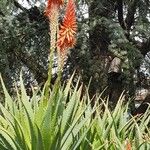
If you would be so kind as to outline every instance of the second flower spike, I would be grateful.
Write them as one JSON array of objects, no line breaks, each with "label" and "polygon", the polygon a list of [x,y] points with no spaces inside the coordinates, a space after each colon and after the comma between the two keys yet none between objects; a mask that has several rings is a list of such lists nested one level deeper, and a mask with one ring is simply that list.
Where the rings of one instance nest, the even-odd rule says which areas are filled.
[{"label": "second flower spike", "polygon": [[76,36],[77,26],[76,17],[76,13],[75,11],[76,9],[74,0],[68,0],[68,3],[66,8],[66,12],[61,26],[60,27],[59,35],[57,44],[59,49],[60,49],[60,53],[65,53],[65,51],[74,46],[76,41],[76,37],[74,36]]}]

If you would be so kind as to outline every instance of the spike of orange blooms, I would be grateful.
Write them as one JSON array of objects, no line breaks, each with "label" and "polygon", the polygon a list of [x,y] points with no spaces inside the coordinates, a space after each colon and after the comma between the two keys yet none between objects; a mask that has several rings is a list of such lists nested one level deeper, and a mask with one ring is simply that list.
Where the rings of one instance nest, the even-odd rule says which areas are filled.
[{"label": "spike of orange blooms", "polygon": [[74,0],[68,0],[68,5],[67,3],[66,11],[62,25],[60,27],[59,35],[57,44],[58,44],[59,49],[60,47],[60,52],[62,52],[66,49],[71,48],[75,45],[76,39],[75,37],[77,29],[76,15],[75,10],[75,5]]},{"label": "spike of orange blooms", "polygon": [[126,149],[127,150],[132,150],[131,143],[130,144],[129,140],[127,140]]},{"label": "spike of orange blooms", "polygon": [[63,6],[64,0],[48,0],[47,5],[45,12],[45,15],[48,16],[52,13],[52,9],[55,7],[58,7],[59,8],[62,4]]}]

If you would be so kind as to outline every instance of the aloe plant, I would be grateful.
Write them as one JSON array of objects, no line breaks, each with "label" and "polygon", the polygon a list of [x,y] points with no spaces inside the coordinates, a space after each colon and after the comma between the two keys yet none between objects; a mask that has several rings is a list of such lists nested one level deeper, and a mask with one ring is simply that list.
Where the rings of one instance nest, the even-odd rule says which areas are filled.
[{"label": "aloe plant", "polygon": [[91,100],[88,94],[88,89],[83,95],[82,90],[82,85],[79,85],[79,79],[75,87],[72,85],[73,75],[66,85],[62,85],[57,81],[49,92],[49,96],[45,95],[47,88],[44,88],[42,92],[37,91],[33,91],[33,95],[31,98],[27,96],[26,90],[24,86],[22,78],[20,76],[20,89],[16,89],[17,93],[15,98],[12,98],[9,94],[1,78],[1,81],[5,96],[5,100],[4,105],[0,103],[0,108],[1,112],[0,119],[0,150],[77,150],[115,150],[150,150],[150,134],[149,130],[150,116],[149,108],[146,113],[140,116],[132,117],[129,113],[129,107],[123,103],[124,95],[121,96],[114,110],[109,110],[108,106],[108,102],[104,102],[99,95],[95,99],[95,105],[91,107]]},{"label": "aloe plant", "polygon": [[[90,127],[90,126],[85,125],[91,117],[93,110],[89,112],[87,116],[83,115],[88,111],[88,107],[84,103],[80,101],[81,99],[81,94],[82,86],[77,85],[72,89],[71,85],[72,83],[72,78],[70,79],[65,87],[57,87],[58,85],[54,85],[55,87],[50,93],[49,99],[44,99],[44,90],[40,95],[36,94],[40,92],[33,91],[33,95],[30,99],[27,95],[25,88],[23,84],[22,78],[20,78],[21,89],[17,93],[17,98],[13,99],[8,93],[2,80],[2,83],[4,91],[5,97],[5,102],[4,106],[0,104],[1,111],[0,122],[0,149],[19,150],[46,150],[53,149],[51,150],[58,149],[56,150],[63,149],[70,149],[70,147],[74,148],[79,146],[82,140],[86,135]],[[70,101],[67,103],[68,96]],[[84,128],[84,131],[80,131]]]}]

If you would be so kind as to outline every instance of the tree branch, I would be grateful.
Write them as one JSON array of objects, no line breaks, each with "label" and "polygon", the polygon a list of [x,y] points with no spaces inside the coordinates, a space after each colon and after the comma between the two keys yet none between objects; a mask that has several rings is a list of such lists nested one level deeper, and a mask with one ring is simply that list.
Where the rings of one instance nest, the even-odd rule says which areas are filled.
[{"label": "tree branch", "polygon": [[117,0],[117,5],[118,15],[118,19],[121,26],[125,31],[126,29],[126,28],[123,16],[123,0]]},{"label": "tree branch", "polygon": [[149,51],[150,53],[150,37],[149,37],[146,42],[142,42],[140,46],[140,50],[142,55],[145,56]]},{"label": "tree branch", "polygon": [[19,3],[15,0],[13,0],[15,7],[16,7],[20,9],[26,13],[28,13],[28,9],[27,9],[24,7]]},{"label": "tree branch", "polygon": [[137,0],[132,0],[129,5],[128,7],[126,19],[125,18],[126,27],[127,31],[130,31],[131,27],[134,23],[135,19],[134,16],[136,12],[137,4]]},{"label": "tree branch", "polygon": [[129,41],[133,43],[141,52],[141,53],[144,57],[150,50],[150,38],[148,38],[146,42],[140,42],[136,41],[133,39],[131,39],[130,34],[131,27],[133,26],[135,20],[135,16],[134,18],[136,12],[137,6],[138,1],[136,0],[132,0],[128,6],[127,13],[125,21],[124,20],[123,13],[124,15],[123,10],[123,0],[117,0],[117,4],[118,16],[118,20],[120,24],[120,25],[123,29],[125,31],[125,35],[128,40]]},{"label": "tree branch", "polygon": [[[47,71],[47,69],[46,69],[36,61],[35,62],[35,57],[30,55],[27,53],[20,51],[15,48],[14,50],[13,48],[13,52],[17,58],[19,60],[29,68],[34,75],[35,78],[39,85],[40,85],[46,82],[48,76]],[[52,75],[51,84],[55,84],[54,83],[57,77],[57,73],[55,73]],[[54,65],[53,67],[55,67]]]},{"label": "tree branch", "polygon": [[130,3],[128,6],[126,18],[125,21],[123,15],[124,15],[123,0],[117,0],[117,4],[118,16],[118,20],[120,24],[120,25],[123,29],[125,31],[125,35],[127,39],[131,42],[132,40],[130,37],[130,33],[131,27],[134,23],[135,19],[134,16],[136,11],[137,5],[137,0],[134,0],[131,2]]},{"label": "tree branch", "polygon": [[37,62],[36,60],[35,62],[35,58],[27,53],[20,51],[19,51],[16,49],[13,50],[13,51],[16,57],[28,67],[34,75],[35,77],[35,78],[39,84],[46,81],[47,77],[47,70],[42,66],[38,63]]}]

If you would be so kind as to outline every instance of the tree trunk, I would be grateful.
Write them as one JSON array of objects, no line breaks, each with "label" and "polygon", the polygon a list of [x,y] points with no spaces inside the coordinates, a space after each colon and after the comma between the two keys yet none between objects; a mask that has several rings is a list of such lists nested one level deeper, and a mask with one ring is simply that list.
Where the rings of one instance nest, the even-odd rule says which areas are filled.
[{"label": "tree trunk", "polygon": [[[101,90],[100,91],[104,90],[104,87],[109,86],[109,92],[106,92],[106,94],[109,94],[111,100],[113,101],[117,101],[119,97],[122,92],[122,81],[120,80],[121,70],[120,72],[121,66],[121,61],[120,59],[116,57],[112,60],[112,55],[108,50],[108,48],[110,44],[110,39],[109,35],[111,31],[107,25],[107,22],[104,21],[108,19],[113,19],[114,15],[114,13],[115,3],[107,0],[101,0],[103,1],[96,0],[91,3],[89,10],[89,15],[91,22],[94,21],[100,20],[100,23],[96,23],[96,25],[91,29],[90,34],[90,47],[91,59],[93,59],[93,63],[97,64],[97,61],[100,61],[101,66],[97,66],[100,67],[96,70],[94,70],[93,68],[93,77],[95,73],[99,74],[97,76],[101,77],[102,78],[98,81],[104,84],[100,84],[99,88],[98,84],[95,79],[93,84],[91,85],[94,85],[93,90],[92,88],[93,94],[98,88]],[[97,70],[100,70],[99,73]]]}]

